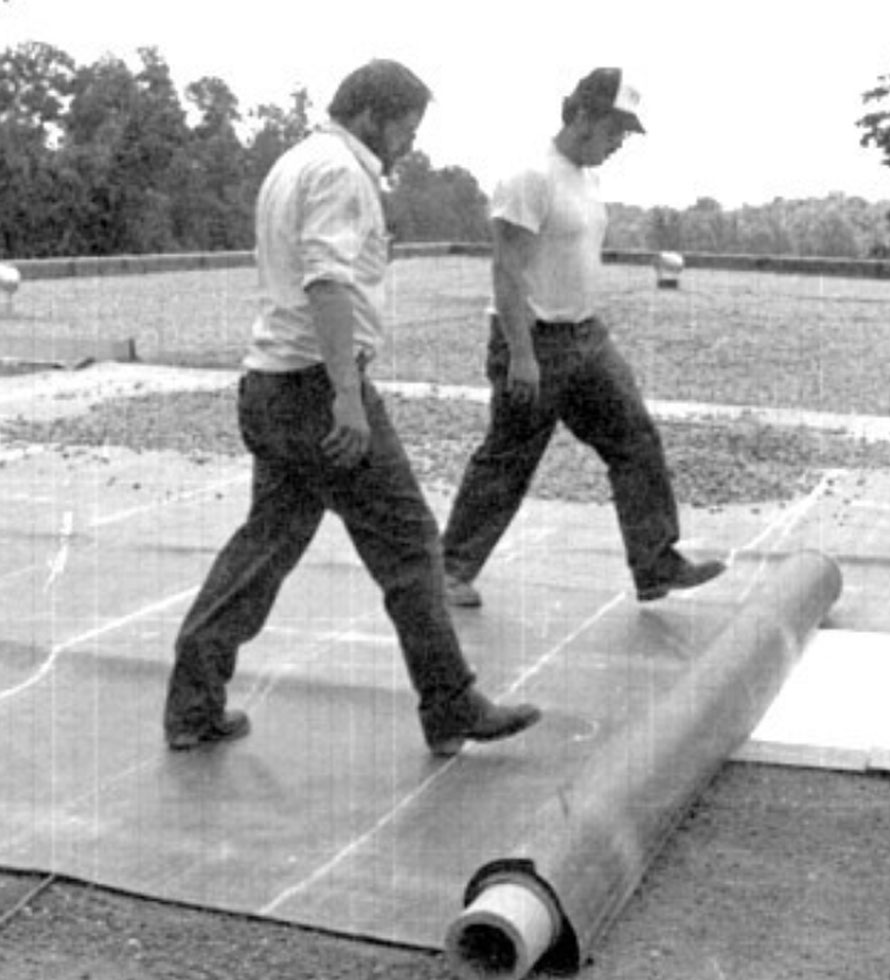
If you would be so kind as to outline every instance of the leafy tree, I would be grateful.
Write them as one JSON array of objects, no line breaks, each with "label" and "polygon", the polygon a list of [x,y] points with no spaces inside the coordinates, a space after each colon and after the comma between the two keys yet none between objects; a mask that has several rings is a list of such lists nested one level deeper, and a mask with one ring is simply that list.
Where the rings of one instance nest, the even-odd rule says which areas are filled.
[{"label": "leafy tree", "polygon": [[386,200],[389,227],[395,238],[402,241],[484,241],[488,239],[487,200],[476,180],[468,171],[456,166],[434,169],[428,157],[420,151],[412,151],[397,164]]},{"label": "leafy tree", "polygon": [[[119,59],[107,56],[90,65],[78,68],[74,81],[71,104],[63,120],[63,134],[60,150],[62,170],[68,175],[67,185],[71,196],[70,222],[73,228],[69,235],[79,241],[81,254],[105,254],[120,244],[120,234],[115,230],[120,218],[120,198],[126,193],[119,165],[119,153],[138,97],[135,79],[126,64]],[[85,189],[82,195],[77,193],[78,183]]]},{"label": "leafy tree", "polygon": [[185,112],[181,105],[168,66],[155,48],[144,48],[138,51],[144,65],[135,77],[138,96],[133,122],[141,131],[140,137],[141,151],[144,155],[145,171],[161,177],[165,175],[178,155],[182,153],[187,146],[189,135]]},{"label": "leafy tree", "polygon": [[649,225],[646,235],[646,241],[649,248],[656,251],[670,251],[683,249],[683,241],[681,217],[680,212],[673,208],[665,207],[655,207],[650,213]]},{"label": "leafy tree", "polygon": [[424,213],[429,207],[429,188],[432,178],[431,162],[427,155],[419,151],[412,151],[398,162],[391,180],[390,190],[385,196],[387,223],[394,238],[399,241],[434,240],[436,235],[423,237],[424,225],[430,225]]},{"label": "leafy tree", "polygon": [[271,104],[263,104],[250,111],[249,118],[251,126],[247,144],[248,197],[254,199],[263,180],[278,157],[305,138],[309,131],[308,113],[311,105],[306,89],[298,88],[291,93],[289,108],[284,108]]},{"label": "leafy tree", "polygon": [[794,216],[796,208],[782,198],[776,198],[771,204],[760,206],[743,205],[738,216],[738,237],[739,251],[744,254],[767,255],[778,255],[795,253],[794,243],[798,235],[794,228],[795,221]]},{"label": "leafy tree", "polygon": [[441,188],[440,192],[451,210],[453,234],[453,240],[468,242],[484,241],[489,238],[488,202],[476,179],[470,172],[459,166],[450,165],[436,171],[436,178]]},{"label": "leafy tree", "polygon": [[197,107],[201,118],[195,130],[195,136],[215,136],[221,133],[234,136],[235,126],[241,117],[238,99],[224,81],[218,77],[208,76],[189,84],[186,89],[186,97]]},{"label": "leafy tree", "polygon": [[719,202],[710,197],[700,197],[685,214],[682,224],[682,234],[683,248],[690,251],[711,252],[721,252],[732,251],[734,234],[733,222],[725,215]]},{"label": "leafy tree", "polygon": [[833,197],[825,201],[814,200],[796,203],[789,224],[792,241],[787,251],[803,256],[856,257],[859,252],[853,225],[849,218],[844,200]]},{"label": "leafy tree", "polygon": [[189,135],[185,115],[166,63],[154,48],[139,49],[142,68],[134,77],[136,97],[122,133],[115,158],[115,174],[120,191],[119,198],[121,210],[118,226],[122,250],[138,252],[170,251],[176,247],[173,223],[174,197],[179,190],[172,178],[174,165],[187,150]]},{"label": "leafy tree", "polygon": [[57,136],[59,122],[69,101],[75,66],[73,61],[63,52],[49,45],[30,42],[0,53],[0,254],[15,256],[24,253],[46,254],[52,248],[50,214],[54,193],[55,178],[51,148]]},{"label": "leafy tree", "polygon": [[649,228],[649,215],[648,211],[639,206],[631,206],[619,203],[613,203],[608,206],[609,222],[607,227],[604,245],[605,249],[628,250],[647,250],[647,236]]},{"label": "leafy tree", "polygon": [[883,233],[876,231],[868,252],[868,257],[874,259],[890,260],[890,209],[884,214],[884,220]]},{"label": "leafy tree", "polygon": [[170,250],[176,246],[173,215],[173,197],[179,188],[174,179],[177,164],[186,149],[189,132],[168,66],[154,48],[140,49],[141,69],[134,75],[122,60],[108,56],[78,70],[71,106],[65,120],[65,138],[62,145],[62,160],[72,172],[80,173],[90,188],[89,198],[73,216],[83,230],[89,252],[97,254]]},{"label": "leafy tree", "polygon": [[890,101],[890,75],[882,75],[878,77],[876,86],[866,92],[862,96],[863,102],[867,104],[875,103],[882,106],[868,112],[857,121],[856,125],[864,130],[859,143],[864,147],[873,146],[881,150],[884,156],[882,164],[890,166],[890,106],[880,104]]},{"label": "leafy tree", "polygon": [[63,122],[65,138],[64,142],[69,145],[93,147],[97,151],[104,150],[109,153],[119,140],[121,133],[132,113],[137,97],[136,82],[130,70],[122,60],[107,56],[92,64],[78,68],[73,85],[73,97]]},{"label": "leafy tree", "polygon": [[12,125],[49,137],[53,125],[58,123],[66,108],[71,94],[76,65],[69,55],[50,45],[38,42],[25,42],[17,47],[0,52],[0,124],[5,128]]},{"label": "leafy tree", "polygon": [[245,196],[246,155],[237,133],[237,126],[241,119],[238,99],[223,80],[216,77],[204,77],[186,87],[186,97],[198,110],[200,118],[192,133],[189,149],[190,173],[187,187],[189,191],[188,210],[193,225],[192,234],[206,249],[220,250],[244,247],[251,235],[252,221],[252,204]]}]

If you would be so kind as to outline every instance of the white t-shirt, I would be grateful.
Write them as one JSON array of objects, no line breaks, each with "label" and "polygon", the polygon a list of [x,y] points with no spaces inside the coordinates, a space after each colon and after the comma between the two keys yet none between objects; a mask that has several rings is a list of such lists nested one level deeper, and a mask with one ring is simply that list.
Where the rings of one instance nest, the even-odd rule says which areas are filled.
[{"label": "white t-shirt", "polygon": [[492,194],[490,217],[504,220],[533,232],[536,237],[536,247],[528,273],[530,305],[536,317],[541,320],[578,322],[596,314],[602,274],[601,251],[607,224],[607,210],[599,195],[599,179],[593,168],[574,165],[551,144],[545,159],[539,164],[524,169],[499,183]]},{"label": "white t-shirt", "polygon": [[306,289],[315,280],[342,282],[350,292],[354,316],[354,342],[356,350],[372,357],[383,335],[382,311],[387,260],[387,239],[379,186],[382,165],[374,154],[343,127],[331,123],[286,152],[273,167],[260,190],[256,219],[257,261],[259,276],[260,311],[252,327],[252,340],[243,364],[249,369],[274,372],[292,371],[323,362]]}]

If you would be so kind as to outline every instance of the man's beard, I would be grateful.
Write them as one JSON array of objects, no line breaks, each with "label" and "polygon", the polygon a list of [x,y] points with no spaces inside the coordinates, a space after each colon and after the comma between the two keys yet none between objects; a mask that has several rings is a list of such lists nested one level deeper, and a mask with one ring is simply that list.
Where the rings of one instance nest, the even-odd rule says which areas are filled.
[{"label": "man's beard", "polygon": [[395,162],[390,156],[389,151],[384,135],[384,125],[371,123],[360,135],[361,141],[374,153],[381,162],[383,175],[388,177],[391,173]]}]

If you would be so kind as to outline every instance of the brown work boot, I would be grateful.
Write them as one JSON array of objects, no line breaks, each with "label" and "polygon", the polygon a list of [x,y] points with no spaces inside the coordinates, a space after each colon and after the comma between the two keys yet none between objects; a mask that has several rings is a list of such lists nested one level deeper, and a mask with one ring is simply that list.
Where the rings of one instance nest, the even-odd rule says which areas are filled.
[{"label": "brown work boot", "polygon": [[653,601],[665,597],[670,591],[696,588],[717,577],[726,570],[726,565],[722,562],[714,560],[697,563],[691,562],[674,549],[669,548],[650,571],[636,573],[635,580],[638,600],[642,602]]},{"label": "brown work boot", "polygon": [[202,745],[235,740],[247,735],[251,729],[247,713],[237,710],[223,712],[222,717],[199,728],[172,730],[168,728],[166,737],[169,748],[176,751],[189,750]]},{"label": "brown work boot", "polygon": [[471,688],[449,701],[421,711],[421,721],[428,746],[433,755],[444,757],[454,756],[459,753],[465,740],[488,742],[506,738],[517,734],[537,723],[541,717],[541,712],[536,706],[529,704],[510,706],[497,705],[475,689]]},{"label": "brown work boot", "polygon": [[468,582],[463,581],[452,575],[446,574],[445,579],[445,595],[448,605],[456,607],[469,608],[479,608],[482,604],[482,599],[478,590]]}]

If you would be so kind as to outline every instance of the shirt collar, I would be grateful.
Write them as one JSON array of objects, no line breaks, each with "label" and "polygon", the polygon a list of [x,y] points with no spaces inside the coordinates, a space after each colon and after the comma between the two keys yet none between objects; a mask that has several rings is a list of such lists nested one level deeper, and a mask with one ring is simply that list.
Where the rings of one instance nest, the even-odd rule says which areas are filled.
[{"label": "shirt collar", "polygon": [[362,166],[375,181],[379,182],[383,171],[383,165],[379,158],[361,141],[342,125],[332,120],[320,126],[320,131],[341,137]]}]

